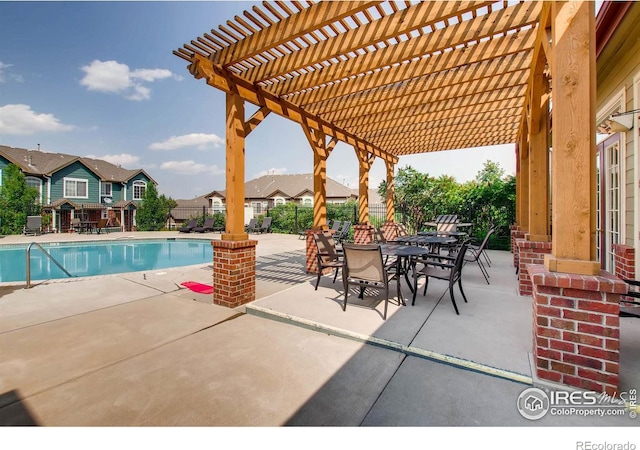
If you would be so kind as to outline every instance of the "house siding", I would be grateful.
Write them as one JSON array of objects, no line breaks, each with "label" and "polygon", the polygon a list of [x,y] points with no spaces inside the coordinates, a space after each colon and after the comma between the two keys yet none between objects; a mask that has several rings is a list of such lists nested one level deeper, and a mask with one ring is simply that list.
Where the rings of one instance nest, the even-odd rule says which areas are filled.
[{"label": "house siding", "polygon": [[100,202],[99,189],[99,178],[82,164],[78,162],[72,164],[54,173],[51,180],[51,202],[64,197],[64,178],[88,179],[88,198],[68,198],[76,203],[96,203]]},{"label": "house siding", "polygon": [[133,185],[135,181],[143,181],[148,184],[147,185],[151,182],[149,178],[142,173],[138,174],[127,182],[127,189],[126,187],[127,192],[127,196],[126,200],[133,200],[137,202],[140,202],[140,200],[134,200],[133,195],[134,197],[134,194]]},{"label": "house siding", "polygon": [[[640,33],[634,23],[635,19],[640,13],[640,8],[635,4],[625,19],[625,23],[616,33],[608,45],[612,47],[605,50],[598,61],[597,111],[601,110],[606,104],[620,92],[624,90],[625,98],[622,107],[623,111],[630,111],[634,109],[634,79],[640,71]],[[636,202],[636,161],[634,137],[637,132],[635,127],[623,134],[621,138],[624,151],[624,197],[621,202],[625,209],[622,214],[624,238],[623,243],[632,247],[636,246],[635,206]],[[634,42],[636,43],[628,48],[622,48],[625,44]]]}]

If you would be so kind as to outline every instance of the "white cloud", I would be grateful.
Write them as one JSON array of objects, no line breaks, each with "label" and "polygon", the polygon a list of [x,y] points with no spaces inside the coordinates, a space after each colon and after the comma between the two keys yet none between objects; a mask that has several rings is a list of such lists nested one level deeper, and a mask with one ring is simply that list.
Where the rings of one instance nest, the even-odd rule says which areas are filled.
[{"label": "white cloud", "polygon": [[179,174],[190,175],[205,173],[212,175],[224,173],[224,170],[219,169],[216,165],[212,165],[208,166],[204,164],[198,163],[192,160],[185,161],[169,161],[161,164],[160,169],[174,172]]},{"label": "white cloud", "polygon": [[286,173],[287,172],[287,168],[269,168],[271,169],[264,170],[256,174],[254,178],[256,178],[267,175],[281,175]]},{"label": "white cloud", "polygon": [[74,130],[73,126],[64,124],[52,114],[38,114],[33,111],[30,106],[22,104],[11,104],[0,107],[0,134],[28,135],[38,132],[57,132]]},{"label": "white cloud", "polygon": [[106,161],[116,165],[119,165],[123,167],[132,168],[139,166],[140,157],[133,155],[125,153],[120,154],[99,156],[93,155],[87,155],[88,158],[98,159]]},{"label": "white cloud", "polygon": [[218,147],[224,143],[224,139],[214,134],[194,133],[178,136],[173,136],[166,140],[161,142],[152,143],[148,148],[152,150],[173,150],[185,147],[195,147],[201,150],[203,150],[212,146]]},{"label": "white cloud", "polygon": [[7,73],[6,69],[7,69],[13,66],[12,64],[7,64],[0,61],[0,83],[6,82],[8,79],[19,82],[23,82],[24,81],[22,76],[17,74]]},{"label": "white cloud", "polygon": [[90,64],[80,68],[86,74],[79,83],[91,91],[119,94],[130,100],[140,101],[150,99],[151,90],[142,84],[142,82],[150,82],[174,76],[171,71],[164,69],[138,69],[132,70],[125,64],[119,63],[116,61],[105,61],[95,60]]}]

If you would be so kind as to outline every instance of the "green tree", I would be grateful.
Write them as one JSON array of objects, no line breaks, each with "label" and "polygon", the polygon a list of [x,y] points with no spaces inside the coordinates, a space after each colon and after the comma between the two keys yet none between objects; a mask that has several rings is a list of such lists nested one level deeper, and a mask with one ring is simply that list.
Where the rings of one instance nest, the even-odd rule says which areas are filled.
[{"label": "green tree", "polygon": [[36,208],[36,201],[38,194],[37,189],[27,186],[24,175],[16,165],[10,164],[3,170],[3,176],[2,185],[0,189],[0,234],[20,234],[26,222],[27,215],[39,213],[39,208]]},{"label": "green tree", "polygon": [[149,183],[146,190],[141,203],[136,212],[136,219],[137,229],[141,231],[157,231],[164,228],[170,210],[178,204],[172,199],[163,194],[159,196],[156,188],[153,183]]}]

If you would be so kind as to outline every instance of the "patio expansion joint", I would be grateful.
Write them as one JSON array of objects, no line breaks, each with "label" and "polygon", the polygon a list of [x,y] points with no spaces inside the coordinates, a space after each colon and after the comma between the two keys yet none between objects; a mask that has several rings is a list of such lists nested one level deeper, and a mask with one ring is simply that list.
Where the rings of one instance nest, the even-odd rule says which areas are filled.
[{"label": "patio expansion joint", "polygon": [[289,324],[314,331],[363,343],[391,350],[412,356],[437,362],[461,369],[466,370],[526,385],[533,385],[532,377],[519,373],[494,367],[473,361],[420,348],[404,345],[400,343],[318,323],[299,317],[251,304],[246,307],[247,314]]}]

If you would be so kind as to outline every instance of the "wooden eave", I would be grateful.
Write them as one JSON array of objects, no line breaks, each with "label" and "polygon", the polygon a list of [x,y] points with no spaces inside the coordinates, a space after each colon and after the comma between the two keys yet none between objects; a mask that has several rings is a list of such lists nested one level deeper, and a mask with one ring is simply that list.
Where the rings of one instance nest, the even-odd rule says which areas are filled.
[{"label": "wooden eave", "polygon": [[531,78],[531,68],[536,42],[540,48],[538,22],[544,7],[542,2],[465,1],[435,2],[362,1],[306,2],[264,2],[179,48],[174,53],[188,62],[193,76],[223,91],[237,93],[245,100],[354,146],[356,150],[396,163],[400,155],[452,149],[513,143],[517,138]]}]

